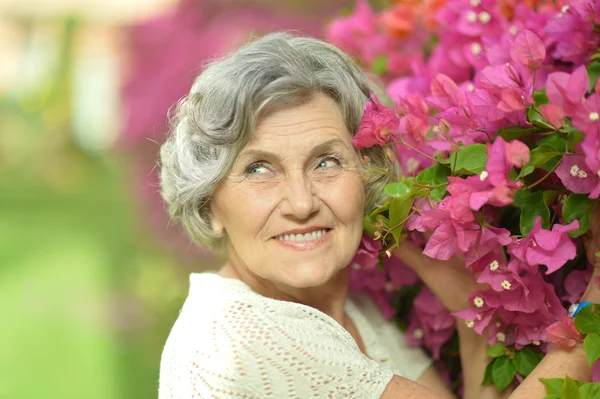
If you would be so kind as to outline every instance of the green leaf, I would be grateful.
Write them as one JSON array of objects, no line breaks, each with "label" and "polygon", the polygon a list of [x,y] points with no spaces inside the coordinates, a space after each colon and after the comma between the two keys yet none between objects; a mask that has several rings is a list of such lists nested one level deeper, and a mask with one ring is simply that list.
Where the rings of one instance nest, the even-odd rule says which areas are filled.
[{"label": "green leaf", "polygon": [[515,357],[514,362],[517,370],[521,376],[526,377],[530,374],[540,361],[539,352],[536,352],[528,348],[524,348],[515,352]]},{"label": "green leaf", "polygon": [[580,143],[583,139],[584,138],[584,134],[580,131],[575,129],[568,131],[567,141],[569,146],[569,151],[574,151],[575,146]]},{"label": "green leaf", "polygon": [[488,356],[493,358],[497,358],[504,355],[506,352],[506,347],[501,343],[497,343],[495,344],[490,346],[487,350],[487,354]]},{"label": "green leaf", "polygon": [[557,132],[544,137],[537,142],[538,146],[545,144],[549,145],[557,151],[562,153],[566,151],[567,144],[563,136],[558,132]]},{"label": "green leaf", "polygon": [[496,137],[501,136],[506,141],[510,141],[515,139],[519,139],[523,137],[533,133],[539,131],[539,129],[534,127],[534,128],[523,127],[519,126],[511,126],[511,127],[500,129],[496,132]]},{"label": "green leaf", "polygon": [[530,232],[533,227],[535,220],[538,216],[542,216],[541,224],[544,229],[548,229],[550,225],[550,211],[544,199],[544,192],[542,191],[532,192],[528,190],[520,190],[515,195],[513,203],[521,209],[520,222],[520,228],[521,234],[525,236]]},{"label": "green leaf", "polygon": [[546,167],[548,162],[555,161],[557,162],[562,153],[558,151],[550,144],[542,143],[531,151],[529,163],[521,170],[520,176],[523,177],[533,172],[535,168],[542,167]]},{"label": "green leaf", "polygon": [[526,112],[528,120],[534,126],[544,130],[548,130],[552,131],[556,130],[549,122],[545,121],[540,112],[536,107],[531,107],[533,108],[528,108]]},{"label": "green leaf", "polygon": [[585,307],[579,312],[575,318],[575,324],[579,332],[587,334],[600,333],[600,305],[591,305]]},{"label": "green leaf", "polygon": [[492,375],[493,365],[496,360],[497,359],[493,359],[486,367],[486,368],[482,385],[494,385],[494,381]]},{"label": "green leaf", "polygon": [[386,56],[387,55],[379,55],[374,61],[372,65],[372,69],[374,73],[381,76],[386,74],[388,70],[388,60]]},{"label": "green leaf", "polygon": [[596,334],[588,334],[584,341],[584,349],[590,368],[594,362],[600,358],[600,335]]},{"label": "green leaf", "polygon": [[581,399],[600,399],[600,383],[587,383],[582,385],[581,385],[579,390],[580,392]]},{"label": "green leaf", "polygon": [[[449,168],[441,164],[437,164],[430,167],[423,169],[416,177],[415,181],[419,183],[424,183],[432,186],[449,182],[447,178],[451,172]],[[441,201],[442,198],[446,192],[446,186],[431,190],[430,197],[437,202]]]},{"label": "green leaf", "polygon": [[551,378],[549,379],[543,378],[538,379],[544,384],[546,389],[546,393],[550,395],[556,395],[560,398],[563,389],[564,381],[562,378]]},{"label": "green leaf", "polygon": [[600,61],[596,60],[587,65],[587,69],[590,86],[589,87],[589,91],[590,93],[594,91],[595,86],[599,76],[600,76]]},{"label": "green leaf", "polygon": [[580,399],[579,384],[574,380],[567,375],[564,380],[561,398],[564,399]]},{"label": "green leaf", "polygon": [[400,236],[405,222],[412,207],[414,199],[414,196],[408,196],[403,198],[394,198],[390,207],[389,214],[390,222],[390,228],[394,239],[398,245],[400,241]]},{"label": "green leaf", "polygon": [[400,198],[408,196],[411,192],[411,187],[405,183],[401,182],[392,183],[385,185],[384,192],[391,197]]},{"label": "green leaf", "polygon": [[588,231],[590,219],[594,208],[595,200],[590,200],[586,194],[580,194],[570,193],[564,203],[562,209],[562,217],[566,223],[570,223],[576,219],[579,221],[579,229],[567,233],[572,237],[578,237],[584,234]]},{"label": "green leaf", "polygon": [[516,368],[512,360],[507,356],[503,356],[496,359],[492,368],[492,375],[497,391],[500,392],[504,390],[513,380],[516,373]]},{"label": "green leaf", "polygon": [[462,148],[460,151],[452,153],[450,157],[450,165],[453,170],[453,174],[457,173],[466,174],[477,174],[484,170],[487,162],[487,155],[486,146],[483,144],[472,144]]},{"label": "green leaf", "polygon": [[548,104],[549,102],[548,98],[546,94],[546,90],[544,88],[533,93],[533,98],[536,105],[539,105]]}]

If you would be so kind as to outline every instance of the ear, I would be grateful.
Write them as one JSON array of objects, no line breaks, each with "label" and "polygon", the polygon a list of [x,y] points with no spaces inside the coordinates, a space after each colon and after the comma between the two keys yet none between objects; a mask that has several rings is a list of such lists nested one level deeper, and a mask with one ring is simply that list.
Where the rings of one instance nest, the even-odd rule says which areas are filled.
[{"label": "ear", "polygon": [[215,215],[213,211],[211,211],[213,210],[209,211],[209,216],[211,227],[214,233],[218,234],[222,234],[224,231],[224,226],[222,222],[219,217]]}]

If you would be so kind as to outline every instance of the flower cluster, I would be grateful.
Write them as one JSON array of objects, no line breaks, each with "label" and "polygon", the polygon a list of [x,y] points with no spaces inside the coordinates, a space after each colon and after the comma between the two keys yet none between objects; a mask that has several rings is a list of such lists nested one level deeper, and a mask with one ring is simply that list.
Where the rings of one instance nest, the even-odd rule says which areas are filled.
[{"label": "flower cluster", "polygon": [[[588,229],[591,215],[600,196],[600,66],[600,2],[585,0],[558,2],[542,1],[450,0],[430,2],[398,2],[387,9],[375,11],[365,1],[359,0],[355,12],[330,24],[328,40],[350,52],[386,82],[390,103],[384,105],[373,96],[366,105],[361,129],[354,138],[355,147],[388,146],[396,151],[403,175],[385,189],[390,198],[365,219],[378,221],[375,241],[366,237],[355,261],[351,278],[360,281],[356,289],[368,291],[391,317],[394,295],[390,289],[405,293],[412,277],[391,285],[389,260],[378,255],[396,245],[401,234],[421,240],[425,232],[424,254],[442,261],[463,255],[468,271],[487,288],[470,294],[471,308],[455,314],[480,334],[487,333],[491,344],[501,344],[511,350],[544,351],[553,335],[547,328],[566,316],[565,306],[579,299],[589,280],[590,272],[580,238]],[[410,343],[428,348],[437,360],[455,329],[453,318],[426,288],[411,299],[412,309],[397,316],[405,319]],[[493,381],[499,390],[507,386],[518,371],[523,378],[527,372],[516,369],[507,383]],[[369,251],[368,263],[360,251]],[[383,262],[384,273],[374,266]]]}]

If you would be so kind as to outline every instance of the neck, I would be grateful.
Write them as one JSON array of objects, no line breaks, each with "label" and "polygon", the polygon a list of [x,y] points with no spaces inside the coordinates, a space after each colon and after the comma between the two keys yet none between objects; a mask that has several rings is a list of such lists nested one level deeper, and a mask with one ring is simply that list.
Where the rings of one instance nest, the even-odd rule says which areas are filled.
[{"label": "neck", "polygon": [[255,292],[266,297],[303,304],[314,308],[326,314],[336,320],[340,325],[345,326],[346,321],[344,308],[348,289],[348,272],[347,268],[340,271],[331,279],[321,286],[313,287],[299,288],[281,285],[274,283],[259,276],[251,272],[248,268],[236,267],[232,262],[228,262],[219,272],[222,277],[238,279],[244,282]]}]

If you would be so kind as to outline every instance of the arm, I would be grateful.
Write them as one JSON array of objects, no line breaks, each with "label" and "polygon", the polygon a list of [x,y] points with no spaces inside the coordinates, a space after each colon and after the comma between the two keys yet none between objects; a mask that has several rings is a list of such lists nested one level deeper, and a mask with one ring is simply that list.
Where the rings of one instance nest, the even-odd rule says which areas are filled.
[{"label": "arm", "polygon": [[[459,257],[449,261],[441,261],[430,258],[423,254],[421,249],[412,243],[405,241],[393,254],[418,273],[420,277],[429,288],[442,302],[450,312],[456,312],[468,308],[468,296],[472,291],[483,288],[475,282],[469,271],[465,269],[463,260]],[[487,340],[467,327],[461,319],[457,321],[461,362],[463,367],[464,399],[497,399],[502,398],[502,394],[498,393],[493,386],[482,386],[485,369],[490,360],[487,355]],[[447,289],[452,286],[452,290]]]},{"label": "arm", "polygon": [[[546,395],[544,386],[539,380],[539,378],[564,378],[567,374],[572,378],[585,382],[591,382],[592,375],[586,359],[582,344],[578,343],[574,348],[566,348],[555,345],[534,370],[515,391],[510,397],[512,399],[522,399],[534,397],[542,397]],[[582,301],[587,301],[595,303],[600,303],[600,292],[593,287],[593,280],[598,274],[598,267],[595,267],[595,272],[591,282],[583,296]]]}]

